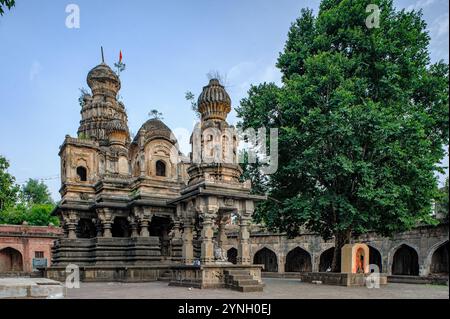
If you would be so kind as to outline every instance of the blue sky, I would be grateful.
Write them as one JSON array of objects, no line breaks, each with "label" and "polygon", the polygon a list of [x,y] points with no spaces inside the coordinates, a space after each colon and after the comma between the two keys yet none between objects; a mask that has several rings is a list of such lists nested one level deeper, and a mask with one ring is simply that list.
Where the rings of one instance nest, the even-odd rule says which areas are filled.
[{"label": "blue sky", "polygon": [[[121,76],[122,86],[120,93],[127,109],[130,130],[135,133],[146,119],[150,110],[156,108],[163,113],[166,124],[177,132],[177,128],[191,130],[195,117],[183,95],[188,90],[198,94],[207,81],[206,73],[215,70],[226,76],[227,89],[235,107],[251,85],[266,81],[280,82],[280,74],[274,65],[286,39],[289,26],[298,16],[301,8],[311,7],[316,13],[319,1],[291,0],[222,0],[161,1],[41,0],[17,0],[17,6],[0,18],[0,133],[0,153],[11,162],[10,170],[20,184],[29,178],[44,178],[55,199],[59,199],[59,164],[58,149],[66,134],[76,136],[80,118],[78,100],[80,87],[87,88],[86,77],[89,70],[100,62],[100,46],[104,47],[106,62],[111,65],[118,59],[119,50],[123,51],[123,61],[128,66]],[[448,37],[449,5],[447,0],[395,0],[396,8],[422,9],[432,38],[430,49],[432,61],[443,59],[448,62]],[[80,7],[80,29],[68,29],[65,24],[67,14],[64,9],[72,2]],[[182,151],[187,152],[187,141],[180,140]],[[233,112],[228,120],[233,123],[237,121]]]}]

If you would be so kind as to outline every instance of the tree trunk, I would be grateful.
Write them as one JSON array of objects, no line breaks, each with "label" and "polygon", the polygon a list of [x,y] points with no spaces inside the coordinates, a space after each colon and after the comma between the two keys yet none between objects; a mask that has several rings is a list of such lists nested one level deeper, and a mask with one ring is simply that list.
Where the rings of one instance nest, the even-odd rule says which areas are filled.
[{"label": "tree trunk", "polygon": [[335,244],[331,269],[332,272],[340,272],[341,270],[341,250],[344,245],[350,243],[351,235],[351,230],[346,230],[344,231],[340,231],[335,233]]}]

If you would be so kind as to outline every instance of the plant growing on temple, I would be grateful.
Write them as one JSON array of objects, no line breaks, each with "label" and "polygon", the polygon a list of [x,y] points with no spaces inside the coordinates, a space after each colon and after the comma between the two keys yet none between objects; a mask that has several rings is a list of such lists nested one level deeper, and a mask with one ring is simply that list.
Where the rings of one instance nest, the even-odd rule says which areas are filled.
[{"label": "plant growing on temple", "polygon": [[[317,17],[311,10],[302,10],[301,15],[291,26],[283,52],[279,56],[277,66],[282,71],[282,87],[271,84],[253,86],[237,110],[241,128],[279,127],[279,167],[276,173],[270,176],[267,186],[268,199],[258,207],[257,215],[273,230],[285,232],[290,236],[297,236],[302,225],[328,239],[334,238],[336,244],[331,271],[340,271],[340,248],[349,241],[351,235],[374,231],[385,236],[409,229],[420,223],[435,223],[431,216],[432,204],[438,193],[436,172],[443,172],[438,163],[446,155],[442,145],[448,145],[448,65],[442,62],[431,64],[427,47],[430,40],[421,12],[396,11],[391,0],[322,0]],[[370,3],[379,6],[379,28],[366,26],[366,8]]]},{"label": "plant growing on temple", "polygon": [[190,91],[187,91],[185,94],[185,99],[191,103],[191,108],[192,110],[195,114],[197,118],[200,118],[201,115],[199,111],[198,112],[198,107],[197,103],[195,99],[195,95]]},{"label": "plant growing on temple", "polygon": [[86,89],[84,88],[80,88],[79,91],[80,91],[80,95],[78,99],[79,104],[82,108],[85,104],[85,99],[90,96],[90,95]]},{"label": "plant growing on temple", "polygon": [[9,11],[14,5],[15,7],[15,0],[0,0],[0,15],[1,17],[4,13],[6,7]]},{"label": "plant growing on temple", "polygon": [[163,114],[156,109],[152,109],[148,114],[152,119],[157,119],[162,120],[163,118]]}]

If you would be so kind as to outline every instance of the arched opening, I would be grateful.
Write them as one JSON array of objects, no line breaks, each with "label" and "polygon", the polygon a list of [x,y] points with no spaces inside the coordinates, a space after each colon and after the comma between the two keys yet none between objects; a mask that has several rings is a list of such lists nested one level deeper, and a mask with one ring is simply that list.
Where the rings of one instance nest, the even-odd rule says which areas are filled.
[{"label": "arched opening", "polygon": [[23,271],[23,261],[22,254],[17,250],[10,247],[8,247],[1,250],[0,251],[0,273],[11,272],[18,272]]},{"label": "arched opening", "polygon": [[80,238],[92,238],[96,237],[96,228],[92,220],[87,218],[81,218],[78,223],[77,228],[77,237]]},{"label": "arched opening", "polygon": [[375,248],[371,246],[367,246],[369,247],[369,265],[373,264],[377,266],[379,269],[380,274],[382,271],[382,260],[380,252]]},{"label": "arched opening", "polygon": [[334,247],[333,247],[326,250],[320,255],[319,268],[319,272],[323,272],[330,271],[331,269],[333,259],[334,251]]},{"label": "arched opening", "polygon": [[268,272],[278,272],[278,268],[277,257],[275,253],[271,250],[267,248],[264,247],[255,254],[254,257],[253,263],[256,264],[263,264],[265,268],[261,271]]},{"label": "arched opening", "polygon": [[411,247],[404,244],[398,248],[393,257],[392,272],[393,275],[401,275],[418,276],[419,274],[418,253]]},{"label": "arched opening", "polygon": [[111,231],[112,233],[112,237],[130,237],[130,226],[128,221],[127,218],[123,217],[115,217],[114,220]]},{"label": "arched opening", "polygon": [[227,257],[228,261],[234,264],[237,264],[237,256],[238,252],[236,248],[230,248],[227,252]]},{"label": "arched opening", "polygon": [[440,246],[433,254],[431,259],[430,272],[432,274],[437,274],[448,275],[449,273],[449,243],[447,240],[447,242]]},{"label": "arched opening", "polygon": [[159,160],[156,163],[156,176],[166,176],[166,165],[163,161]]},{"label": "arched opening", "polygon": [[77,176],[80,182],[81,181],[87,181],[87,172],[86,168],[82,166],[78,166],[76,169]]},{"label": "arched opening", "polygon": [[170,219],[165,217],[153,216],[149,228],[150,236],[155,236],[159,237],[160,243],[160,250],[162,256],[170,256],[170,239],[169,234],[171,227],[171,223]]},{"label": "arched opening", "polygon": [[311,257],[309,253],[305,250],[299,247],[296,247],[288,253],[286,257],[285,272],[312,272],[312,266]]}]

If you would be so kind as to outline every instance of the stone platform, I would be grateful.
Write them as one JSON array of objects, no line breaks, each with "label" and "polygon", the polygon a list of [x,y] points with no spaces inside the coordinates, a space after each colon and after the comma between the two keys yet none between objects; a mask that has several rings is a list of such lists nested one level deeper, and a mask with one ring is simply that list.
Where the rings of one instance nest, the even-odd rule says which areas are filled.
[{"label": "stone platform", "polygon": [[27,298],[50,299],[55,299],[64,298],[64,286],[59,282],[45,278],[0,278],[0,298]]},{"label": "stone platform", "polygon": [[198,288],[202,289],[209,288],[228,288],[244,292],[264,291],[263,290],[264,285],[261,278],[261,273],[262,265],[235,265],[231,264],[203,265],[198,266],[188,265],[171,266],[172,277],[169,283],[170,286],[180,286]]},{"label": "stone platform", "polygon": [[[367,277],[371,274],[349,273],[343,273],[321,272],[307,272],[305,273],[301,273],[299,277],[300,277],[301,281],[309,283],[319,283],[327,285],[350,286],[365,286]],[[379,285],[387,285],[387,274],[381,273],[379,275]]]},{"label": "stone platform", "polygon": [[[124,266],[80,266],[79,269],[81,282],[146,282],[155,281],[165,273],[168,271],[170,266],[162,264],[163,265],[150,265],[140,266],[136,265]],[[53,266],[43,270],[43,275],[44,277],[64,282],[68,274],[65,266]]]}]

